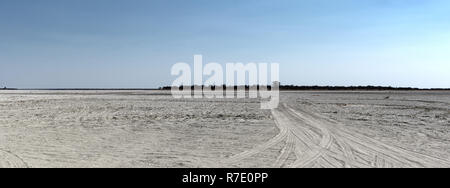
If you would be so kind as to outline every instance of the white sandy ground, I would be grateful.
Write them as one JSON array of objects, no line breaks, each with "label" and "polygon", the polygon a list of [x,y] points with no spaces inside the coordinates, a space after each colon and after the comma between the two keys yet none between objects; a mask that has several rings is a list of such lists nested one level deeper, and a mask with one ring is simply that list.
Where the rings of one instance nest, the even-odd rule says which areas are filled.
[{"label": "white sandy ground", "polygon": [[259,100],[252,99],[173,99],[169,92],[155,91],[0,91],[0,167],[296,167],[450,167],[450,92],[283,92],[280,107],[274,110],[259,110]]}]

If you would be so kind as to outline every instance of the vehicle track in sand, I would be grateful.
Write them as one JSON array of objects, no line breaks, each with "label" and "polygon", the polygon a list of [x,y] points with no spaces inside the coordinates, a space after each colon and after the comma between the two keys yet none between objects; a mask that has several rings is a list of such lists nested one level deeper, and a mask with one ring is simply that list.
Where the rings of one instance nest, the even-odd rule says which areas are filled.
[{"label": "vehicle track in sand", "polygon": [[10,152],[6,151],[0,149],[0,168],[28,168],[28,165],[18,156]]},{"label": "vehicle track in sand", "polygon": [[[280,131],[278,135],[269,141],[255,148],[232,157],[224,162],[231,164],[261,153],[274,146],[281,143],[285,144],[274,164],[274,167],[306,168],[311,167],[342,168],[365,168],[369,167],[376,168],[403,167],[409,168],[420,167],[450,167],[450,159],[444,159],[424,154],[406,150],[397,146],[392,146],[351,130],[341,123],[330,119],[320,114],[304,109],[294,109],[286,104],[281,104],[279,108],[271,111],[276,124]],[[288,164],[288,158],[294,152],[296,160]]]}]

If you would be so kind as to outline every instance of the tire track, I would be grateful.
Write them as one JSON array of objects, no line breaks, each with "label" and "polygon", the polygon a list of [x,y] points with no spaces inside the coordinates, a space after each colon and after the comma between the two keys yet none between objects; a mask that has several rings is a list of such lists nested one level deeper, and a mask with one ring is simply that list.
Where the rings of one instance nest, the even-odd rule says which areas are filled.
[{"label": "tire track", "polygon": [[[450,160],[431,156],[406,150],[402,148],[386,144],[374,139],[346,128],[342,123],[330,119],[320,114],[304,109],[294,109],[283,103],[278,109],[272,110],[272,114],[275,122],[280,131],[278,135],[269,141],[255,148],[234,156],[226,161],[228,163],[235,163],[246,158],[256,155],[280,143],[285,142],[285,145],[278,156],[274,165],[276,167],[282,167],[286,166],[296,168],[300,167],[353,168],[365,168],[369,167],[376,168],[399,167],[450,167]],[[296,160],[291,164],[286,164],[289,157],[293,152],[295,154]]]},{"label": "tire track", "polygon": [[350,155],[347,154],[349,150],[357,151],[365,154],[372,158],[370,166],[375,167],[387,167],[396,164],[400,167],[435,167],[450,166],[450,162],[447,160],[410,151],[397,147],[386,144],[374,139],[358,133],[345,129],[345,125],[336,122],[334,123],[330,123],[331,120],[319,114],[309,111],[301,110],[302,113],[296,112],[296,114],[308,119],[313,123],[324,126],[330,130],[334,135],[335,138],[339,138],[341,143],[349,147],[346,151],[344,155],[352,160],[356,157],[354,153]]},{"label": "tire track", "polygon": [[295,140],[292,134],[289,134],[287,138],[286,145],[283,149],[280,155],[275,163],[275,167],[283,167],[284,163],[285,164],[289,157],[291,153],[293,153],[295,149]]},{"label": "tire track", "polygon": [[[279,109],[283,111],[283,112],[290,115],[294,121],[295,122],[304,122],[307,126],[305,127],[309,127],[313,129],[319,130],[321,139],[320,138],[320,142],[318,145],[314,143],[317,146],[312,150],[311,150],[302,157],[298,158],[297,161],[292,164],[291,167],[298,168],[302,168],[307,166],[316,161],[323,156],[325,151],[330,149],[331,146],[333,142],[333,139],[329,131],[324,127],[319,124],[317,124],[308,119],[303,117],[295,112],[294,110],[290,108],[285,104],[284,104],[282,108]],[[299,127],[298,123],[296,126]]]},{"label": "tire track", "polygon": [[0,149],[0,168],[28,168],[28,165],[18,156],[10,152],[6,151]]},{"label": "tire track", "polygon": [[[288,111],[284,107],[276,110],[272,110],[276,125],[280,129],[280,133],[276,137],[265,143],[257,147],[234,156],[226,160],[225,163],[235,163],[246,158],[256,155],[282,142],[286,142],[286,146],[282,150],[275,163],[275,167],[281,167],[285,164],[290,154],[294,152],[297,159],[294,163],[288,166],[292,167],[305,166],[310,164],[322,156],[323,152],[331,146],[332,142],[331,136],[325,129],[309,125]],[[303,126],[296,125],[300,122]]]},{"label": "tire track", "polygon": [[[277,126],[280,130],[280,133],[276,136],[267,142],[261,145],[260,145],[253,149],[243,152],[232,157],[224,161],[226,163],[235,163],[246,158],[253,156],[262,152],[284,141],[288,137],[289,133],[288,128],[284,125],[279,122],[284,120],[283,119],[275,118],[275,122]],[[272,114],[275,116],[279,116],[279,113],[273,110],[272,109]]]}]

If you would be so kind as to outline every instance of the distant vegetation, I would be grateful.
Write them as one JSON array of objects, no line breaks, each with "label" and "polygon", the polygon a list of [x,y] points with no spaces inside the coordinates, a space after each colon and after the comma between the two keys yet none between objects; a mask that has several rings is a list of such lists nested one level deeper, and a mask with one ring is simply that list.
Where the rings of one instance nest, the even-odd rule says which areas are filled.
[{"label": "distant vegetation", "polygon": [[[450,88],[438,88],[426,89],[407,87],[401,87],[379,86],[306,86],[286,85],[282,85],[278,88],[281,90],[288,91],[294,91],[298,90],[299,91],[310,90],[333,91],[341,90],[350,91],[378,91],[395,90],[403,91],[426,90],[450,90]],[[212,86],[211,90],[215,90],[215,88],[221,87],[224,89],[222,90],[232,89],[237,90],[238,86],[227,86]],[[159,88],[161,90],[171,90],[172,86],[167,86]],[[203,88],[206,86],[190,86],[192,91],[195,87],[199,87]],[[247,86],[244,86],[246,90],[250,90],[250,86],[246,85]],[[259,90],[260,86],[253,86],[251,87],[255,87]],[[184,88],[182,86],[178,88],[181,90]],[[271,90],[271,86],[268,86],[268,89]]]},{"label": "distant vegetation", "polygon": [[280,87],[281,90],[364,90],[376,91],[393,90],[401,90],[405,91],[418,90],[450,90],[450,88],[446,88],[426,89],[407,87],[401,87],[381,86],[299,86],[289,85],[285,85]]},{"label": "distant vegetation", "polygon": [[14,88],[10,88],[4,87],[0,89],[1,90],[18,90]]},{"label": "distant vegetation", "polygon": [[[228,86],[224,85],[222,86],[211,86],[211,90],[216,90],[216,88],[222,88],[224,90],[236,90],[240,87],[245,87],[246,90],[249,90],[250,88],[250,86]],[[167,86],[159,88],[161,90],[170,90],[173,88],[170,86]],[[197,87],[198,88],[202,87],[201,88],[203,89],[205,86],[187,86],[188,88],[190,87],[192,91],[193,90]],[[260,88],[259,84],[258,86],[251,86],[259,90]],[[268,90],[271,90],[271,86],[267,86]],[[182,90],[184,86],[180,86],[179,89]]]}]

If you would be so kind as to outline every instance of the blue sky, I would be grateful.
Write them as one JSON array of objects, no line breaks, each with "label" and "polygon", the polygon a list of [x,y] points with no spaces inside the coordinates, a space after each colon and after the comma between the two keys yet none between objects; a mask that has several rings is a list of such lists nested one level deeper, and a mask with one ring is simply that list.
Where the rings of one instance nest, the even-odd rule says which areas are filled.
[{"label": "blue sky", "polygon": [[171,84],[175,77],[170,75],[170,67],[177,62],[193,63],[193,54],[203,54],[205,62],[244,62],[280,62],[280,79],[283,84],[312,85],[372,85],[421,87],[425,88],[438,87],[450,88],[450,1],[446,0],[226,0],[219,1],[203,0],[37,0],[1,0],[0,5],[0,86],[24,88],[148,88]]}]

